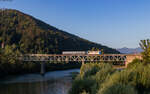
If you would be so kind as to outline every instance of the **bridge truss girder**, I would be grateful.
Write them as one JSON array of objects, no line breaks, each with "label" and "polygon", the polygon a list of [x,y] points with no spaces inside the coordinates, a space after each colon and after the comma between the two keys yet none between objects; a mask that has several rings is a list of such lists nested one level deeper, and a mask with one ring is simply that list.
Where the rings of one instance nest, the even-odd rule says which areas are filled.
[{"label": "bridge truss girder", "polygon": [[43,61],[58,62],[92,62],[107,61],[121,61],[125,62],[127,58],[127,56],[125,55],[119,54],[113,55],[115,54],[101,55],[39,55],[34,54],[30,55],[25,55],[20,58],[24,61]]}]

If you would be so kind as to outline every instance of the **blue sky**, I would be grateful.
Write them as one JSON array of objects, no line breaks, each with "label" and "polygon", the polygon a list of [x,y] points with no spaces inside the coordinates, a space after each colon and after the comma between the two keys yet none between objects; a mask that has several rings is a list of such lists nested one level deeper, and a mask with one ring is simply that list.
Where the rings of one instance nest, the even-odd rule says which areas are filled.
[{"label": "blue sky", "polygon": [[20,0],[4,1],[0,0],[0,8],[10,8],[19,10],[23,12],[31,15],[51,25],[68,32],[79,36],[86,39],[114,48],[116,48],[127,47],[132,48],[140,46],[138,45],[140,40],[150,38],[150,0]]}]

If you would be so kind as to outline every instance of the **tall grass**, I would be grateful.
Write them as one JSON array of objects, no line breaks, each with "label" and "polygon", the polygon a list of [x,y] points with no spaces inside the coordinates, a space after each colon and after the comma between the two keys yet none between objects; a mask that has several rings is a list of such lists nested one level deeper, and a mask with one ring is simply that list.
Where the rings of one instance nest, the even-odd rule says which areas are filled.
[{"label": "tall grass", "polygon": [[105,63],[99,64],[86,64],[81,67],[81,71],[80,73],[73,83],[72,88],[70,91],[70,94],[91,94],[150,94],[150,65],[148,64],[146,65],[141,62],[142,61],[135,59],[126,69],[119,71],[115,70],[110,64],[103,64]]},{"label": "tall grass", "polygon": [[70,89],[70,94],[79,94],[83,92],[84,92],[91,94],[96,94],[98,88],[100,84],[101,83],[110,75],[114,72],[114,70],[110,64],[106,64],[100,63],[102,64],[95,63],[97,64],[89,63],[91,64],[86,64],[82,66],[80,72],[80,76],[79,74],[73,83],[71,91]]}]

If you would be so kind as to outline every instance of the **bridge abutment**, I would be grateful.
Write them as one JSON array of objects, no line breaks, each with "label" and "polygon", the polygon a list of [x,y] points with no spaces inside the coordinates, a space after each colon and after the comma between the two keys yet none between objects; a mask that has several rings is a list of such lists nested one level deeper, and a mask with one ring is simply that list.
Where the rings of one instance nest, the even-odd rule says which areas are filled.
[{"label": "bridge abutment", "polygon": [[140,55],[135,55],[137,54],[133,55],[128,55],[126,58],[125,65],[126,69],[129,63],[130,64],[134,59],[138,59],[142,60],[142,56]]}]

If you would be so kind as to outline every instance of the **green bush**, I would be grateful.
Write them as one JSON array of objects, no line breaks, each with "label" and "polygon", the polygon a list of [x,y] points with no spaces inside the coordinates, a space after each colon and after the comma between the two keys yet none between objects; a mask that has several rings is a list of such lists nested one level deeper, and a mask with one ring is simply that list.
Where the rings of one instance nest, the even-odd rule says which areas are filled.
[{"label": "green bush", "polygon": [[112,84],[114,85],[110,85],[109,87],[101,89],[100,90],[97,94],[137,94],[137,93],[133,86],[128,85],[116,84]]},{"label": "green bush", "polygon": [[94,77],[94,79],[95,79],[97,84],[100,86],[104,81],[110,77],[110,75],[112,75],[116,70],[112,68],[112,66],[108,64],[104,64],[106,65],[102,67],[101,70],[98,71]]},{"label": "green bush", "polygon": [[87,93],[91,94],[92,90],[93,85],[94,87],[95,81],[91,79],[79,79],[81,78],[77,79],[73,82],[72,87],[72,88],[69,93],[70,94],[79,94],[85,92],[89,92]]},{"label": "green bush", "polygon": [[80,76],[82,77],[86,77],[94,75],[99,71],[102,69],[107,68],[111,68],[113,67],[109,64],[101,63],[88,63],[90,64],[86,64],[82,65],[82,66],[80,70]]},{"label": "green bush", "polygon": [[89,63],[91,64],[86,64],[82,66],[80,72],[80,76],[79,74],[73,83],[71,91],[70,89],[70,94],[79,94],[84,92],[82,91],[85,91],[84,94],[85,92],[91,94],[96,94],[97,91],[100,83],[101,83],[106,80],[108,76],[109,78],[109,74],[110,76],[114,71],[114,70],[110,64],[106,64],[102,63],[101,64],[97,64]]},{"label": "green bush", "polygon": [[85,91],[84,91],[81,93],[79,94],[90,94],[88,93]]}]

